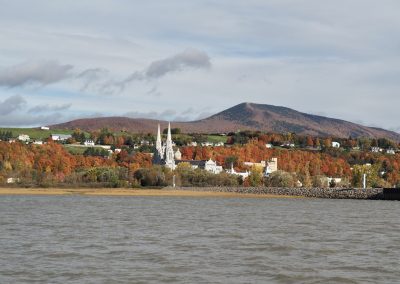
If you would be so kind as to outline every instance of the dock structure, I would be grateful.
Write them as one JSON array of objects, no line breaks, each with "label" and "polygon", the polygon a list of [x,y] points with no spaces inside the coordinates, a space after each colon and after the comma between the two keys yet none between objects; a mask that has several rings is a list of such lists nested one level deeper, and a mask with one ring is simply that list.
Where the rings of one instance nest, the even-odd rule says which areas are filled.
[{"label": "dock structure", "polygon": [[384,188],[383,191],[383,199],[386,200],[400,200],[400,188]]}]

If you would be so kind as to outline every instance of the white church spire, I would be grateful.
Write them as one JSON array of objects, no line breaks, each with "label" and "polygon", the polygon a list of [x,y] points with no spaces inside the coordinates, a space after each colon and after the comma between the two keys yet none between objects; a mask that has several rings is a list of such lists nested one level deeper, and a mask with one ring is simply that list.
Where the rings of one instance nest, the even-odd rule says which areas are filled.
[{"label": "white church spire", "polygon": [[162,153],[162,144],[161,139],[160,124],[158,124],[157,140],[156,141],[156,150],[160,153]]},{"label": "white church spire", "polygon": [[172,141],[171,132],[170,121],[168,125],[167,141],[167,148],[169,143],[170,143],[172,147]]},{"label": "white church spire", "polygon": [[169,122],[168,126],[167,139],[166,143],[165,160],[165,165],[170,168],[173,169],[175,169],[175,165],[174,154],[173,146],[171,132],[171,127]]}]

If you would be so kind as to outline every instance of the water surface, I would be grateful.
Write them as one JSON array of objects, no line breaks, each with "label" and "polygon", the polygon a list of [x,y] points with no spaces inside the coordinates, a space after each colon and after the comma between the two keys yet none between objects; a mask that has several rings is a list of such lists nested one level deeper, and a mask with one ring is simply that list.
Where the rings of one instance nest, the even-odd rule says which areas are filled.
[{"label": "water surface", "polygon": [[387,201],[305,199],[262,199],[167,197],[44,196],[0,196],[0,283],[264,283],[398,283],[400,278],[399,264],[400,254],[400,203]]}]

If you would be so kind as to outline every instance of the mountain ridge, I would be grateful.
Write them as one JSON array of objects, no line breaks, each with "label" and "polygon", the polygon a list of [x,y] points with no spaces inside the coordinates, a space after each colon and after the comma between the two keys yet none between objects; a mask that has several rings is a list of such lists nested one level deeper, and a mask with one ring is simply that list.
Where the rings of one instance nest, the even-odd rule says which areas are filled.
[{"label": "mountain ridge", "polygon": [[[245,102],[224,110],[204,119],[185,122],[173,121],[173,127],[181,128],[183,133],[219,133],[232,132],[240,130],[256,130],[268,132],[275,132],[282,133],[291,132],[302,135],[309,135],[323,137],[330,136],[342,138],[352,137],[385,138],[400,141],[400,133],[375,127],[369,127],[340,119],[305,113],[286,107],[271,105]],[[51,126],[60,129],[73,129],[77,128],[88,131],[98,130],[102,128],[108,128],[112,130],[124,130],[132,132],[137,132],[150,133],[155,132],[158,123],[165,124],[168,122],[162,120],[138,118],[118,117],[101,117],[95,118],[79,119]]]}]

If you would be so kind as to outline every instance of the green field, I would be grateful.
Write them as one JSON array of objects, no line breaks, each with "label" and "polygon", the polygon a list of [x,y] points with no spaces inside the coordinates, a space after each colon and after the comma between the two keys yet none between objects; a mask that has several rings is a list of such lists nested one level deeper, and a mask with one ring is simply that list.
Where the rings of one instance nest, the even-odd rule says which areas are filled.
[{"label": "green field", "polygon": [[213,135],[208,135],[207,140],[209,142],[215,143],[220,142],[226,143],[227,141],[227,136]]},{"label": "green field", "polygon": [[63,145],[66,150],[70,153],[76,155],[81,155],[85,152],[88,147],[75,147],[70,145],[64,144],[66,145]]},{"label": "green field", "polygon": [[42,140],[46,139],[52,134],[71,134],[74,132],[70,130],[51,129],[49,130],[42,130],[38,128],[0,128],[0,132],[4,132],[11,131],[13,136],[13,137],[17,137],[21,134],[24,134],[29,135],[30,138],[36,140]]},{"label": "green field", "polygon": [[92,147],[80,146],[75,146],[67,144],[64,144],[63,147],[70,153],[76,155],[82,155],[88,148],[103,149],[102,147],[95,147],[97,146]]}]

